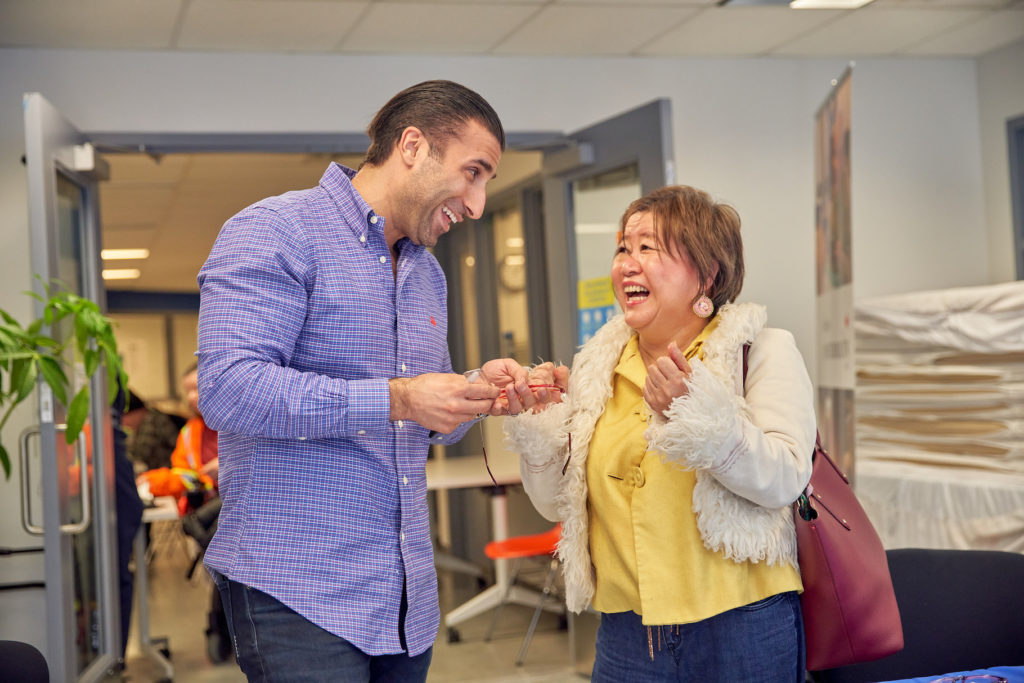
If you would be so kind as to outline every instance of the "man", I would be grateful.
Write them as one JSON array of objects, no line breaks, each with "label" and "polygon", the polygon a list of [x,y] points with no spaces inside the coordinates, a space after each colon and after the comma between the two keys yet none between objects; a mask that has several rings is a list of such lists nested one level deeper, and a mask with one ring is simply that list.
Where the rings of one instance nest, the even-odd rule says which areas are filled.
[{"label": "man", "polygon": [[358,173],[332,163],[316,188],[264,200],[236,215],[224,226],[200,275],[199,374],[201,409],[209,425],[220,433],[220,491],[224,502],[217,532],[204,558],[222,593],[241,668],[252,681],[293,677],[322,681],[424,681],[440,619],[428,517],[424,465],[430,439],[447,444],[459,440],[479,415],[518,411],[558,399],[559,391],[530,390],[528,383],[552,384],[556,374],[549,363],[530,373],[509,359],[491,361],[467,376],[452,373],[447,346],[446,284],[440,266],[427,250],[456,222],[483,214],[486,182],[493,177],[504,146],[504,132],[495,111],[478,94],[450,81],[429,81],[401,91],[378,112],[368,130],[372,144]]}]

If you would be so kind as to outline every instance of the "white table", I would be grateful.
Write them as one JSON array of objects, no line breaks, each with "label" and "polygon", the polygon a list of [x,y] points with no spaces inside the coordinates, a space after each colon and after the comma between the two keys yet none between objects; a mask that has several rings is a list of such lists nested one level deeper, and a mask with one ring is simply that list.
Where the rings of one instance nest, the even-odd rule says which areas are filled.
[{"label": "white table", "polygon": [[[508,522],[505,486],[521,484],[518,455],[499,448],[488,448],[489,464],[498,488],[488,473],[483,454],[455,458],[429,459],[426,464],[427,490],[440,490],[458,488],[475,488],[490,489],[491,506],[492,540],[503,540],[508,538]],[[495,560],[495,583],[466,602],[447,613],[444,618],[446,628],[451,628],[504,603],[515,603],[535,608],[541,598],[540,593],[511,583],[509,579],[508,560]],[[544,608],[561,614],[565,607],[556,601],[549,601]]]},{"label": "white table", "polygon": [[165,674],[165,681],[173,679],[174,670],[170,662],[157,646],[169,647],[166,638],[152,639],[149,630],[148,584],[148,571],[146,551],[146,539],[145,524],[155,522],[178,521],[179,517],[177,501],[173,496],[163,496],[154,498],[152,507],[145,508],[142,517],[142,523],[135,539],[135,586],[134,590],[137,610],[137,630],[140,650],[153,659],[161,666]]}]

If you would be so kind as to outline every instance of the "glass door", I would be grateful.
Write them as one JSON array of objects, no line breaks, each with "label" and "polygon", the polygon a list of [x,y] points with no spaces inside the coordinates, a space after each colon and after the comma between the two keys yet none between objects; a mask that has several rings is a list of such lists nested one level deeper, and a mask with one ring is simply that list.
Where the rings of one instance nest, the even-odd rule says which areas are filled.
[{"label": "glass door", "polygon": [[611,291],[610,270],[619,218],[631,201],[654,189],[675,182],[671,128],[671,107],[668,99],[659,99],[568,135],[568,146],[546,152],[543,164],[543,210],[551,358],[569,365],[577,348],[612,315],[618,312]]},{"label": "glass door", "polygon": [[[63,434],[66,410],[42,381],[38,386],[38,426],[27,429],[23,437],[27,452],[36,454],[43,501],[30,501],[30,508],[41,509],[41,525],[29,524],[30,532],[43,536],[46,595],[46,656],[53,681],[95,681],[105,678],[120,654],[120,629],[117,591],[116,530],[111,429],[104,372],[97,372],[91,381],[89,427],[75,444],[67,445]],[[29,93],[23,98],[33,273],[43,281],[103,304],[104,294],[100,280],[99,230],[96,181],[103,165],[80,133],[38,93]],[[84,382],[82,369],[67,365],[66,370],[73,383]],[[42,295],[42,284],[34,280],[33,287]],[[66,334],[66,330],[53,330],[56,335]]]}]

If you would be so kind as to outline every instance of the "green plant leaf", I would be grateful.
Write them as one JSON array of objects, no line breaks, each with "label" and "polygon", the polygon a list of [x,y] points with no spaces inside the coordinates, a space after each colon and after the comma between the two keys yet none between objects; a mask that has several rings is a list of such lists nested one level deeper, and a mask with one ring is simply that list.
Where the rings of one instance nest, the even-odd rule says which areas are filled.
[{"label": "green plant leaf", "polygon": [[45,305],[46,301],[41,295],[33,291],[29,290],[24,290],[22,293],[36,300]]},{"label": "green plant leaf", "polygon": [[13,376],[11,390],[15,394],[15,403],[19,402],[25,399],[31,392],[35,385],[39,370],[37,359],[21,359],[26,362],[26,366],[17,385],[13,384]]},{"label": "green plant leaf", "polygon": [[90,334],[90,329],[84,317],[78,314],[74,319],[75,334],[77,347],[80,352],[83,353],[87,347]]},{"label": "green plant leaf", "polygon": [[74,397],[69,407],[67,415],[66,442],[70,444],[74,443],[78,438],[88,415],[89,403],[89,393],[88,386],[83,386]]},{"label": "green plant leaf", "polygon": [[86,349],[83,355],[84,359],[85,372],[87,377],[91,378],[98,367],[101,360],[101,352],[95,349]]},{"label": "green plant leaf", "polygon": [[[108,403],[113,403],[118,393],[119,367],[119,363],[111,363],[111,353],[104,347],[103,350],[106,368],[107,378],[107,383]],[[127,392],[127,382],[125,379],[124,386]]]},{"label": "green plant leaf", "polygon": [[39,356],[39,368],[45,380],[52,390],[57,399],[64,405],[67,401],[67,395],[66,388],[68,384],[68,378],[58,362],[53,358],[49,356]]},{"label": "green plant leaf", "polygon": [[10,478],[11,468],[10,461],[6,449],[0,443],[0,465],[3,468],[6,480]]},{"label": "green plant leaf", "polygon": [[19,402],[25,398],[31,391],[34,385],[35,377],[28,377],[29,371],[35,375],[36,367],[34,359],[24,358],[19,358],[11,360],[11,369],[9,377],[9,392],[14,398],[15,402]]}]

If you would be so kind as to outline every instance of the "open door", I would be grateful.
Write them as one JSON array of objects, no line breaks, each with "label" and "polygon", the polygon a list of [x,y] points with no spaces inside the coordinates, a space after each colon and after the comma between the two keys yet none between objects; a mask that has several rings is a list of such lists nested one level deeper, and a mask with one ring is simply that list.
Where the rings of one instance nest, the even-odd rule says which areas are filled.
[{"label": "open door", "polygon": [[652,190],[675,182],[670,100],[659,99],[568,135],[569,147],[545,153],[543,165],[543,208],[548,316],[550,323],[550,358],[569,364],[577,348],[617,310],[611,290],[610,271],[619,219],[630,202]]},{"label": "open door", "polygon": [[[104,679],[120,655],[120,628],[118,607],[113,455],[105,373],[97,372],[91,381],[89,422],[92,426],[76,444],[66,445],[63,433],[66,410],[43,381],[38,384],[38,425],[27,429],[21,437],[22,476],[41,483],[41,500],[24,500],[24,526],[30,533],[43,537],[46,605],[46,656],[52,681],[94,681]],[[96,182],[103,177],[102,163],[81,133],[38,93],[28,93],[23,100],[31,241],[31,268],[44,282],[59,281],[63,287],[104,307],[104,293],[100,277],[99,230]],[[36,492],[27,480],[22,488],[24,496],[33,497]],[[41,283],[33,282],[34,289],[42,294]],[[68,377],[81,376],[73,367]]]}]

